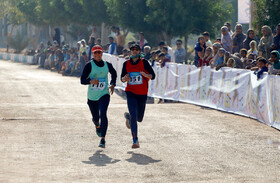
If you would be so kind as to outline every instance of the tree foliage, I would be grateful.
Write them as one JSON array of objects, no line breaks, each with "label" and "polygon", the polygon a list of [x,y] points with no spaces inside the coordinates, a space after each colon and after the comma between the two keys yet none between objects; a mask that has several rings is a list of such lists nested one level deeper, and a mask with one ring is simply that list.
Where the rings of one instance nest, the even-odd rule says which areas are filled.
[{"label": "tree foliage", "polygon": [[267,25],[271,27],[273,29],[278,25],[276,24],[280,23],[279,18],[279,14],[280,0],[253,0],[255,7],[253,15],[254,16],[254,20],[253,24],[254,28],[260,32],[261,28],[263,25]]}]

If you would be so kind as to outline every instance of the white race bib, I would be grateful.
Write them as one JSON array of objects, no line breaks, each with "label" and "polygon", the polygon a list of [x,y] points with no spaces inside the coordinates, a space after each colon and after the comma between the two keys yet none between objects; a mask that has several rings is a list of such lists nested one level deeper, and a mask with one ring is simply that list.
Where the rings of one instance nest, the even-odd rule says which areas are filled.
[{"label": "white race bib", "polygon": [[143,84],[143,80],[142,75],[140,72],[132,72],[128,74],[130,75],[129,76],[131,79],[129,82],[130,85],[138,85]]},{"label": "white race bib", "polygon": [[99,81],[100,82],[96,85],[91,84],[91,90],[100,91],[104,90],[105,88],[106,81],[105,78],[97,78]]}]

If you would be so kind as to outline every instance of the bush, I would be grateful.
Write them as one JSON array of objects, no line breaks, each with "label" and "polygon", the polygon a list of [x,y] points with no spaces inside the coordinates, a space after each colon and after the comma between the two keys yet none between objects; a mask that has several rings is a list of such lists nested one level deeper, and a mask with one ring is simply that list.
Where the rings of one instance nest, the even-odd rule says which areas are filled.
[{"label": "bush", "polygon": [[25,38],[25,36],[24,35],[19,33],[18,31],[15,37],[13,37],[11,36],[7,38],[7,42],[10,47],[14,49],[15,49],[15,53],[20,53],[28,46],[29,42],[29,40]]}]

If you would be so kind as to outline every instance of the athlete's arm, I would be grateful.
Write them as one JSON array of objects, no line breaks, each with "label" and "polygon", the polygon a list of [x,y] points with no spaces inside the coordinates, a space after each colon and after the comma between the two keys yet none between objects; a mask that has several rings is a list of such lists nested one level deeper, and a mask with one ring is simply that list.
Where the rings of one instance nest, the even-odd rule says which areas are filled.
[{"label": "athlete's arm", "polygon": [[128,80],[125,78],[129,77],[126,75],[128,74],[126,68],[127,61],[123,63],[123,66],[121,76],[121,80],[122,82],[126,82]]},{"label": "athlete's arm", "polygon": [[[155,74],[153,69],[149,63],[146,59],[143,60],[144,68],[149,74],[146,74],[148,75],[147,76],[144,75],[146,77],[148,77],[148,78],[153,80],[154,78],[155,80]],[[152,76],[148,76],[149,75],[150,75]]]},{"label": "athlete's arm", "polygon": [[107,63],[109,70],[109,71],[111,75],[111,80],[110,85],[112,85],[116,86],[117,73],[112,64],[107,62]]},{"label": "athlete's arm", "polygon": [[91,79],[89,78],[88,77],[91,71],[91,64],[90,62],[86,64],[83,71],[82,75],[80,79],[81,84],[86,85],[90,84]]}]

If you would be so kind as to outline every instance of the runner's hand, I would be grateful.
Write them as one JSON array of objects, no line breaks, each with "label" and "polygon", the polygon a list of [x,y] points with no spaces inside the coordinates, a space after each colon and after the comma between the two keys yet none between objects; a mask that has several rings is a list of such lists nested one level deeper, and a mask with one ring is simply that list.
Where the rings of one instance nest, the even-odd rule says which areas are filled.
[{"label": "runner's hand", "polygon": [[143,76],[150,79],[152,78],[152,75],[150,74],[146,74],[146,73],[142,71],[140,72],[142,75]]},{"label": "runner's hand", "polygon": [[90,81],[90,84],[96,85],[99,84],[99,80],[97,78],[96,76],[96,78]]},{"label": "runner's hand", "polygon": [[109,86],[109,87],[111,95],[113,95],[114,91],[115,85],[113,85]]},{"label": "runner's hand", "polygon": [[129,74],[127,74],[123,77],[123,81],[126,82],[131,80],[131,77],[130,79]]}]

